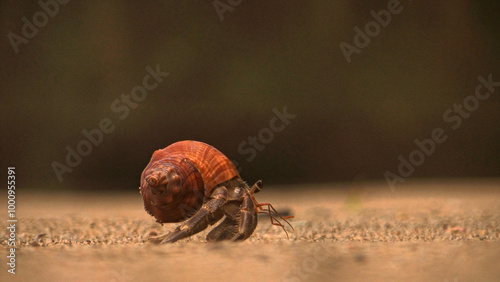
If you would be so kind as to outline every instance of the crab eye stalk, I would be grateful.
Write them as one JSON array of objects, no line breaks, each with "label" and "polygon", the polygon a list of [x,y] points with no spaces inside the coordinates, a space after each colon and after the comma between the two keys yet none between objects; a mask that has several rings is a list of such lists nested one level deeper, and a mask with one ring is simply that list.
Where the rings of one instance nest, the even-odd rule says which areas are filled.
[{"label": "crab eye stalk", "polygon": [[262,180],[258,180],[250,189],[250,193],[253,194],[260,192],[262,190],[263,186]]}]

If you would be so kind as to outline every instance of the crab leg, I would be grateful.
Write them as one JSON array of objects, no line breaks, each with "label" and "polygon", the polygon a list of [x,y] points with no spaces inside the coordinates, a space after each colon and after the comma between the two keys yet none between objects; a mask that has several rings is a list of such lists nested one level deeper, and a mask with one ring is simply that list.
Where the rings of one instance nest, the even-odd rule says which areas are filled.
[{"label": "crab leg", "polygon": [[257,215],[254,204],[251,198],[247,194],[243,199],[242,203],[236,202],[230,202],[225,209],[226,217],[223,222],[213,229],[207,236],[207,241],[213,241],[228,240],[235,241],[248,239],[257,226]]},{"label": "crab leg", "polygon": [[252,234],[255,229],[257,225],[257,213],[255,212],[255,208],[254,203],[251,197],[247,196],[244,199],[240,209],[239,216],[239,225],[238,234],[231,238],[232,241],[240,240],[244,240],[248,238]]},{"label": "crab leg", "polygon": [[215,189],[212,195],[212,199],[203,204],[201,208],[190,218],[180,225],[161,242],[163,244],[168,243],[172,243],[184,238],[191,236],[205,229],[210,225],[213,224],[222,218],[223,214],[221,207],[226,203],[227,199],[227,190],[224,186],[220,186]]}]

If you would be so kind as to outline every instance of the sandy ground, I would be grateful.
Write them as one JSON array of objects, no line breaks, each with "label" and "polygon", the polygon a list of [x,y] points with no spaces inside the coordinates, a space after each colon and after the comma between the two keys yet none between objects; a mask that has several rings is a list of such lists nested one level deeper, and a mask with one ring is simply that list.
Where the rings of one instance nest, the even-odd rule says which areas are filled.
[{"label": "sandy ground", "polygon": [[[175,224],[158,225],[143,209],[140,194],[35,192],[18,190],[17,207],[17,228],[16,275],[8,274],[6,264],[8,231],[5,227],[0,235],[2,265],[0,275],[0,281],[243,281],[500,281],[500,180],[468,181],[422,181],[412,180],[410,185],[402,185],[393,192],[384,183],[369,183],[267,187],[256,196],[261,202],[271,202],[279,210],[293,214],[295,218],[290,221],[295,230],[289,230],[290,240],[281,228],[270,225],[268,218],[260,217],[258,229],[247,241],[238,243],[204,243],[206,231],[171,245],[158,245],[146,242],[149,235],[166,233],[175,228]],[[0,222],[6,227],[7,213],[6,201],[2,200],[0,207]]]}]

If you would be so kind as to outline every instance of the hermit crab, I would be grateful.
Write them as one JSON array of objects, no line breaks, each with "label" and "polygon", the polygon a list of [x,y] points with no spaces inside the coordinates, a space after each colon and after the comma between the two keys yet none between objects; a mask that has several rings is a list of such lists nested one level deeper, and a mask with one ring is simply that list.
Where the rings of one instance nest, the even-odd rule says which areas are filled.
[{"label": "hermit crab", "polygon": [[224,217],[220,224],[211,230],[206,237],[207,241],[229,240],[234,241],[247,239],[255,230],[258,219],[257,215],[261,213],[269,215],[272,224],[279,226],[286,232],[285,228],[278,218],[284,221],[293,228],[287,220],[293,216],[281,217],[270,203],[258,203],[254,196],[264,187],[260,179],[251,188],[241,179],[239,174],[232,162],[218,150],[211,146],[202,142],[188,140],[177,142],[163,149],[155,151],[149,163],[141,174],[140,189],[144,202],[145,210],[161,224],[166,223],[183,222],[171,233],[153,238],[162,243],[172,243],[195,234],[218,222]]}]

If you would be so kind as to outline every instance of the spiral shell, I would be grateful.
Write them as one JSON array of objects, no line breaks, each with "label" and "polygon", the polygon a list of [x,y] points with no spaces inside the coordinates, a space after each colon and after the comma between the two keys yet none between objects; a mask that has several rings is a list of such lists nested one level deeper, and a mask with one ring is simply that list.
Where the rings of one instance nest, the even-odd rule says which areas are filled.
[{"label": "spiral shell", "polygon": [[186,140],[175,143],[165,148],[155,151],[149,163],[142,173],[140,190],[144,200],[145,210],[161,223],[183,221],[202,206],[203,200],[209,196],[214,187],[224,182],[240,176],[230,160],[218,150],[211,146],[202,142]]}]

